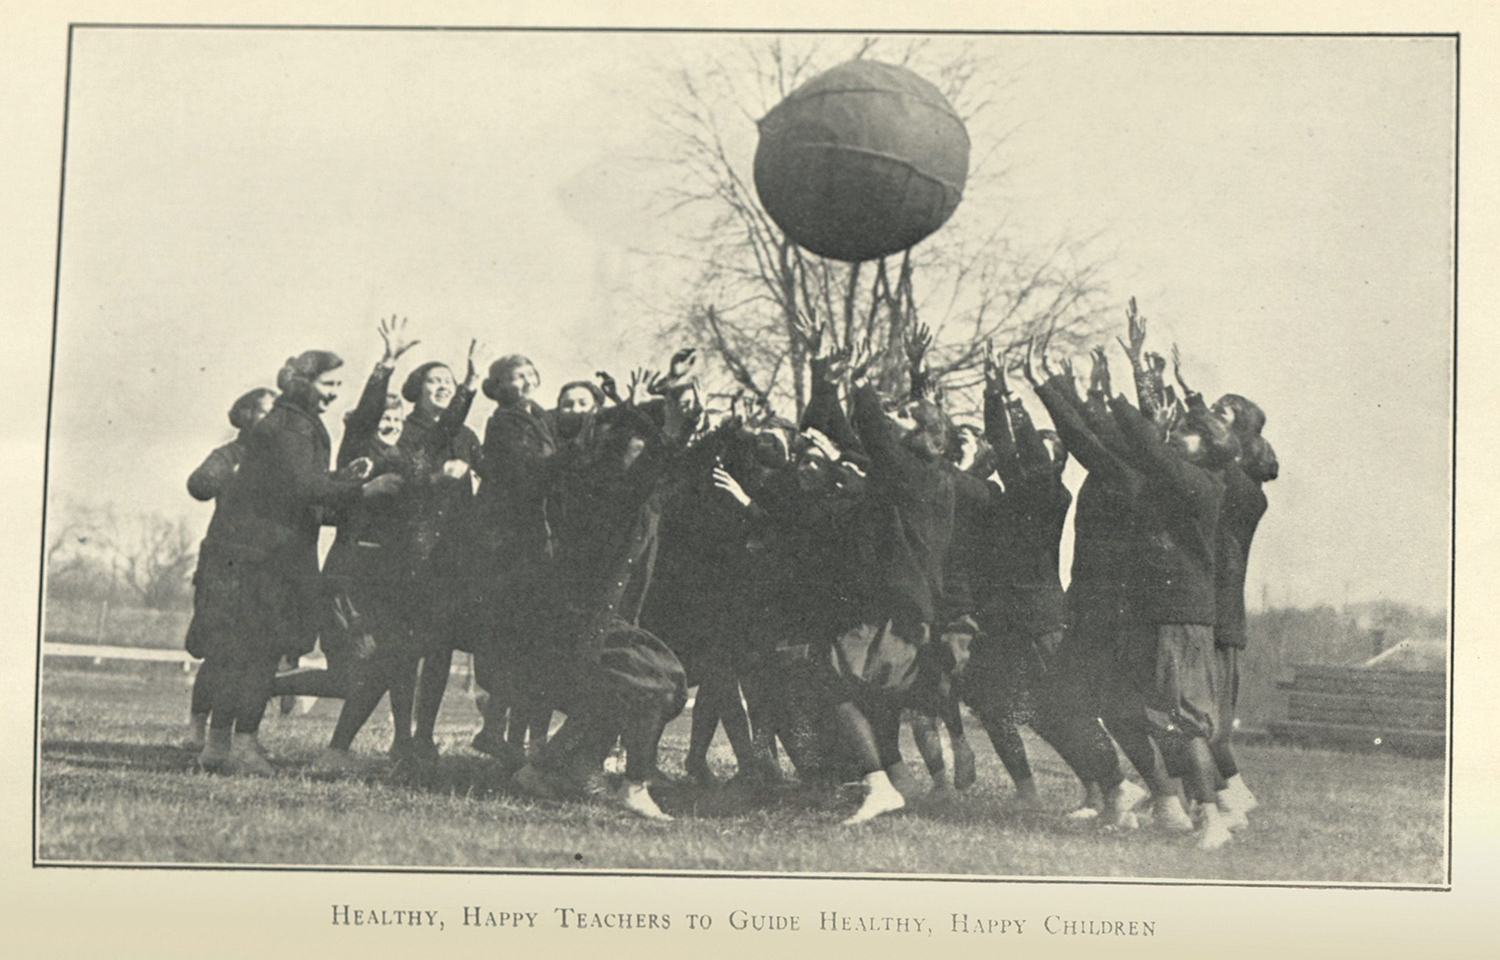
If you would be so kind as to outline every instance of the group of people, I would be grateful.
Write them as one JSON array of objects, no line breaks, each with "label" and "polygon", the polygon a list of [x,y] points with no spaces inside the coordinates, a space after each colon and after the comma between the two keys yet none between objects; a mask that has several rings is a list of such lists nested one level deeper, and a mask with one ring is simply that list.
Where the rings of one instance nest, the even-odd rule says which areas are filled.
[{"label": "group of people", "polygon": [[[906,338],[906,371],[884,371],[877,390],[869,359],[812,324],[797,329],[811,362],[811,389],[799,424],[756,406],[716,419],[704,415],[691,348],[674,354],[665,374],[636,370],[624,394],[609,375],[564,384],[552,410],[534,400],[541,376],[525,356],[502,356],[479,378],[472,343],[463,381],[444,363],[422,363],[391,393],[395,365],[412,346],[401,320],[380,323],[385,349],[346,420],[336,458],[322,418],[341,389],[338,356],[313,350],[287,360],[273,390],[246,393],[229,411],[239,438],[214,452],[188,482],[192,495],[217,505],[199,556],[188,650],[204,660],[192,692],[193,741],[204,769],[253,775],[274,772],[255,733],[272,696],[311,695],[344,699],[331,740],[312,770],[334,775],[360,767],[349,747],[382,698],[389,694],[397,761],[419,765],[438,756],[433,731],[455,650],[471,652],[485,720],[472,745],[511,764],[517,789],[552,799],[583,793],[620,745],[626,768],[612,799],[639,816],[669,820],[650,793],[662,733],[697,685],[685,774],[709,782],[708,747],[722,723],[743,779],[780,781],[783,751],[802,781],[863,781],[863,799],[844,823],[858,824],[906,805],[897,785],[903,716],[936,783],[964,789],[976,778],[959,704],[979,718],[1025,807],[1040,803],[1019,727],[1030,726],[1079,776],[1085,801],[1072,815],[1132,827],[1147,799],[1159,826],[1197,833],[1201,848],[1221,847],[1255,804],[1230,750],[1244,623],[1245,562],[1277,465],[1256,404],[1232,394],[1211,405],[1184,383],[1174,347],[1174,388],[1131,301],[1126,340],[1137,400],[1115,392],[1102,346],[1082,393],[1068,361],[1053,371],[1047,342],[1030,343],[1018,365],[988,347],[982,423],[954,425],[925,363],[931,337],[920,327]],[[1072,581],[1064,591],[1058,561],[1072,495],[1061,479],[1070,455],[1088,472],[1077,492]],[[1010,381],[1018,369],[1056,429],[1038,429]],[[465,425],[477,388],[495,404],[482,441]],[[327,668],[277,670],[319,644]],[[317,539],[324,524],[338,530],[320,570]],[[1115,744],[1147,786],[1124,778]],[[954,769],[945,764],[941,729],[947,728]]]}]

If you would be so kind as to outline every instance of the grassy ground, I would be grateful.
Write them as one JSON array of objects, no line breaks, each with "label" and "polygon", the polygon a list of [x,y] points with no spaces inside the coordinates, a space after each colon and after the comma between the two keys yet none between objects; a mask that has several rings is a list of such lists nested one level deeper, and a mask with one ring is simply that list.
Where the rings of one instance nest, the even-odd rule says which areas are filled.
[{"label": "grassy ground", "polygon": [[[1262,802],[1249,830],[1223,851],[1200,855],[1182,838],[1151,830],[1112,834],[1050,814],[1008,813],[1009,781],[977,727],[970,732],[980,756],[980,782],[965,794],[916,796],[911,809],[851,831],[837,825],[857,801],[855,794],[789,789],[769,793],[665,783],[654,787],[659,803],[679,821],[662,825],[633,819],[601,803],[538,803],[509,793],[503,770],[466,746],[479,720],[470,699],[456,686],[450,691],[439,728],[445,754],[433,783],[405,784],[378,760],[390,736],[389,715],[378,716],[354,747],[370,757],[373,775],[365,781],[321,782],[300,774],[330,734],[338,702],[320,701],[311,714],[280,717],[271,709],[262,736],[281,769],[275,780],[246,780],[195,773],[192,754],[170,745],[182,733],[189,687],[181,675],[50,670],[44,681],[40,781],[39,857],[45,861],[144,861],[489,867],[939,874],[1438,883],[1443,882],[1443,761],[1388,755],[1356,755],[1265,745],[1240,748],[1241,768]],[[1052,810],[1065,810],[1076,798],[1077,786],[1048,748],[1029,739],[1042,796]],[[686,716],[674,722],[664,739],[662,768],[680,772],[687,737]],[[722,775],[733,769],[721,736],[710,759]],[[913,763],[919,794],[927,784],[919,763]]]}]

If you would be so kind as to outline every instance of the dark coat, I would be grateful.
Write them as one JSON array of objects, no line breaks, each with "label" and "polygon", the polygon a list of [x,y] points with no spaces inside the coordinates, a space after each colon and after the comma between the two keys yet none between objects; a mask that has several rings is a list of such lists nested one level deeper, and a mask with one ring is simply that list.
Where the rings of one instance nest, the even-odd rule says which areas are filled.
[{"label": "dark coat", "polygon": [[318,565],[318,538],[323,512],[352,509],[360,497],[361,481],[340,479],[329,470],[331,443],[320,418],[285,394],[277,399],[271,411],[245,437],[244,457],[235,482],[224,491],[206,537],[201,560],[214,594],[206,628],[215,636],[287,655],[310,651],[324,615]]},{"label": "dark coat", "polygon": [[486,549],[493,551],[504,567],[512,563],[533,563],[543,558],[548,549],[548,531],[544,505],[547,475],[543,465],[559,448],[551,416],[537,404],[529,401],[516,407],[497,407],[486,424],[477,508]]},{"label": "dark coat", "polygon": [[1216,622],[1215,595],[1215,539],[1225,488],[1221,473],[1192,464],[1167,446],[1154,424],[1120,395],[1110,402],[1123,433],[1134,447],[1137,462],[1148,483],[1145,488],[1141,566],[1144,581],[1140,598],[1143,621],[1156,624],[1194,624],[1211,626]]}]

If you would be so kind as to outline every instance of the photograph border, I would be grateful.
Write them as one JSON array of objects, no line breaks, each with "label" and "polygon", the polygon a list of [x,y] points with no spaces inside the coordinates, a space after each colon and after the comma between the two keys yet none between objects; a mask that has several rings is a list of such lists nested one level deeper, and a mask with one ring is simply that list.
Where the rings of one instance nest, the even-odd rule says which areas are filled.
[{"label": "photograph border", "polygon": [[[49,371],[42,462],[42,502],[34,686],[31,863],[33,869],[57,869],[490,876],[709,878],[839,881],[857,880],[1105,886],[1379,890],[1451,893],[1453,889],[1454,756],[1457,577],[1460,293],[1462,31],[1278,31],[896,28],[520,25],[154,22],[142,21],[69,21],[67,32],[66,76],[64,80]],[[1444,845],[1442,882],[1430,884],[1330,881],[1273,881],[1107,877],[970,875],[964,874],[773,872],[679,869],[599,869],[317,864],[199,863],[136,861],[47,860],[40,857],[43,651],[47,581],[47,531],[67,183],[68,138],[73,74],[73,40],[80,30],[305,31],[413,33],[573,33],[716,35],[1008,36],[1350,39],[1448,39],[1453,41],[1452,276],[1449,414],[1449,551],[1447,629]]]}]

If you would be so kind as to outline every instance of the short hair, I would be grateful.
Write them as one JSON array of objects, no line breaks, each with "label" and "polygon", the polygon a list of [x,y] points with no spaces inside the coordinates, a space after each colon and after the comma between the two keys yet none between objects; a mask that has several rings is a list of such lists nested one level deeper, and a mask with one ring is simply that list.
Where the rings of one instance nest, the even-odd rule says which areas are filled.
[{"label": "short hair", "polygon": [[287,391],[294,381],[300,380],[309,383],[324,374],[343,365],[343,360],[337,354],[323,350],[308,350],[294,357],[289,357],[277,375],[277,388],[283,392]]},{"label": "short hair", "polygon": [[1238,436],[1225,420],[1210,411],[1190,410],[1180,428],[1203,437],[1206,458],[1209,464],[1220,465],[1234,460],[1239,456],[1241,448]]},{"label": "short hair", "polygon": [[1240,459],[1241,467],[1251,479],[1261,483],[1273,481],[1279,476],[1279,463],[1273,447],[1264,437],[1256,436],[1247,439],[1243,445]]},{"label": "short hair", "polygon": [[1257,404],[1238,394],[1225,394],[1217,401],[1217,405],[1226,407],[1234,411],[1234,432],[1243,436],[1260,435],[1267,419],[1265,413]]},{"label": "short hair", "polygon": [[541,378],[534,363],[524,355],[514,354],[499,358],[491,364],[486,378],[481,387],[483,394],[490,399],[499,402],[500,385],[505,376],[516,369],[524,367],[530,368],[536,385],[540,385]]},{"label": "short hair", "polygon": [[263,399],[267,397],[274,399],[278,391],[265,387],[260,387],[249,391],[237,398],[231,406],[228,412],[229,421],[233,427],[242,431],[248,429],[251,425],[251,419]]},{"label": "short hair", "polygon": [[559,390],[557,403],[560,408],[564,396],[571,390],[578,389],[586,389],[593,398],[596,409],[602,409],[605,404],[605,398],[602,390],[594,381],[584,380],[575,380],[564,384]]},{"label": "short hair", "polygon": [[400,394],[407,402],[416,403],[420,399],[422,389],[427,377],[432,370],[440,367],[451,370],[447,364],[440,361],[429,361],[413,369],[404,381]]},{"label": "short hair", "polygon": [[936,458],[944,456],[956,438],[956,433],[949,418],[940,406],[932,400],[925,397],[911,401],[908,408],[912,417],[917,423],[913,438],[922,449]]}]

